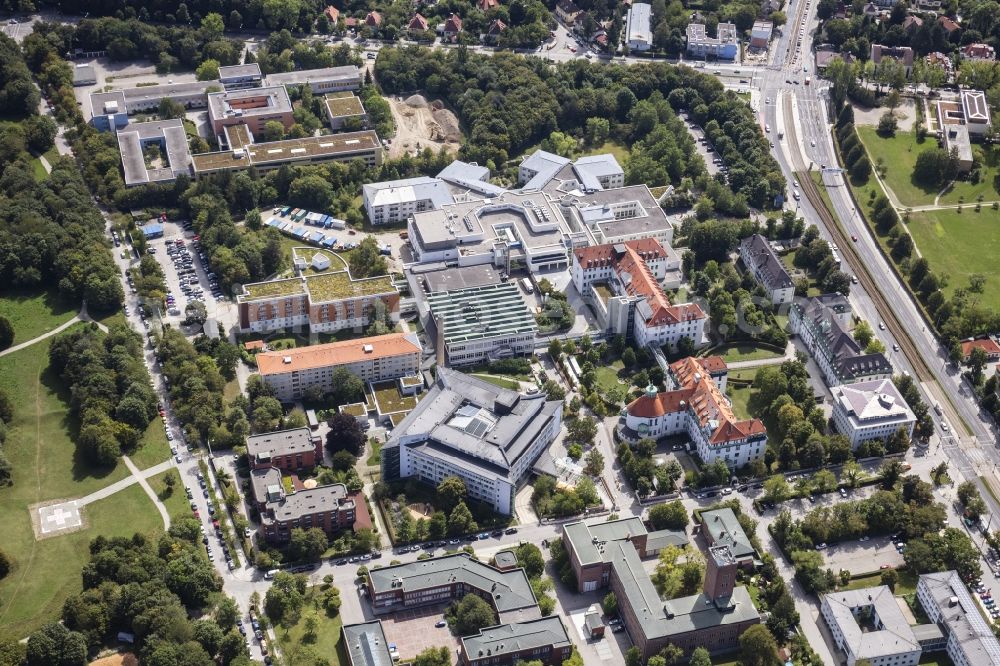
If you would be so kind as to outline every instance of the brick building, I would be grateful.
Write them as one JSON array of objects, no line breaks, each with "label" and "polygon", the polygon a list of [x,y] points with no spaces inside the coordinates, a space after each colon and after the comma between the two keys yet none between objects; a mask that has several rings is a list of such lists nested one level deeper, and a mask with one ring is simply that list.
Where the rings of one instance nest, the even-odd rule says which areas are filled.
[{"label": "brick building", "polygon": [[311,468],[323,462],[323,446],[322,439],[314,434],[308,427],[252,435],[246,439],[247,453],[251,470],[273,467],[285,472]]}]

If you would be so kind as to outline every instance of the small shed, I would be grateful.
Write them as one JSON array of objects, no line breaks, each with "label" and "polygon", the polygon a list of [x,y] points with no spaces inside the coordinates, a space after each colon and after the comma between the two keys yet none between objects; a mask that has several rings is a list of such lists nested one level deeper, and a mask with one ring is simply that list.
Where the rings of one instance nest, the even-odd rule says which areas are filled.
[{"label": "small shed", "polygon": [[601,616],[601,611],[594,605],[586,613],[584,618],[585,628],[587,633],[591,639],[598,639],[603,637],[605,633],[605,626]]},{"label": "small shed", "polygon": [[514,552],[510,550],[505,550],[497,553],[494,557],[494,561],[496,568],[502,571],[506,571],[516,568],[518,565],[516,556]]},{"label": "small shed", "polygon": [[331,261],[329,256],[321,252],[317,252],[312,256],[311,265],[314,270],[321,271],[328,269],[331,265]]},{"label": "small shed", "polygon": [[97,83],[97,78],[96,71],[93,64],[86,63],[84,64],[77,64],[73,69],[73,79],[72,83],[74,87],[93,85]]},{"label": "small shed", "polygon": [[311,409],[305,411],[307,420],[307,424],[310,430],[318,430],[319,426],[319,421],[315,410]]},{"label": "small shed", "polygon": [[252,340],[244,343],[244,348],[248,351],[253,353],[257,353],[265,350],[266,348],[264,341],[260,340]]}]

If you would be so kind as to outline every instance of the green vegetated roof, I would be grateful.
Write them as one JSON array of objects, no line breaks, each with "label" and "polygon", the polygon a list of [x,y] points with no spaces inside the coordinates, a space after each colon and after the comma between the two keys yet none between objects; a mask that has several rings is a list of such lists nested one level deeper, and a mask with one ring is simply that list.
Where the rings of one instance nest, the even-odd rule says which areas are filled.
[{"label": "green vegetated roof", "polygon": [[305,288],[301,279],[297,278],[289,278],[291,279],[277,280],[244,285],[244,295],[242,300],[249,300],[266,299],[281,296],[293,296],[305,293]]},{"label": "green vegetated roof", "polygon": [[338,300],[348,298],[370,296],[395,292],[395,288],[390,277],[386,276],[353,280],[350,276],[348,271],[336,271],[310,276],[305,279],[308,291],[314,302],[321,302]]}]

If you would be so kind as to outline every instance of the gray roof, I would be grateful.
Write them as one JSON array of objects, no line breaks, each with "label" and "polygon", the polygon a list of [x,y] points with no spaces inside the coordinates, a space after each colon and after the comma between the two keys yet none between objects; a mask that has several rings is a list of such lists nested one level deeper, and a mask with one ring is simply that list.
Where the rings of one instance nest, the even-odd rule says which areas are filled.
[{"label": "gray roof", "polygon": [[255,500],[259,503],[263,503],[267,501],[268,497],[268,488],[276,488],[276,496],[280,496],[283,491],[281,491],[282,477],[279,470],[271,467],[260,469],[254,469],[250,471],[251,484]]},{"label": "gray roof", "polygon": [[501,283],[500,270],[491,264],[482,264],[464,267],[453,267],[441,262],[423,264],[412,264],[405,269],[417,280],[419,285],[429,293],[448,291],[458,291],[471,288],[497,284]]},{"label": "gray roof", "polygon": [[[91,95],[91,108],[95,110],[103,108],[104,102],[108,100],[123,102],[127,107],[133,104],[154,102],[158,103],[162,98],[195,97],[205,95],[210,87],[220,87],[219,82],[213,80],[150,86],[144,86],[114,90],[104,93],[95,93]],[[125,112],[127,108],[120,108],[120,112]]]},{"label": "gray roof", "polygon": [[530,650],[547,646],[564,647],[572,644],[560,617],[557,614],[532,621],[512,624],[499,625],[482,629],[479,633],[461,638],[462,648],[466,655],[473,660],[488,655],[496,656]]},{"label": "gray roof", "polygon": [[495,185],[489,182],[490,173],[488,168],[474,163],[455,160],[443,169],[436,177],[460,188],[471,190],[485,196],[497,196],[506,191],[503,187]]},{"label": "gray roof", "polygon": [[219,67],[219,78],[223,81],[230,78],[261,77],[261,71],[258,62],[238,65],[222,66]]},{"label": "gray roof", "polygon": [[388,644],[380,620],[361,623],[342,625],[342,632],[345,649],[350,666],[392,666],[393,662],[388,648]]},{"label": "gray roof", "polygon": [[465,552],[452,555],[369,570],[369,575],[375,595],[401,587],[405,592],[410,593],[423,589],[434,588],[450,583],[460,583],[491,594],[493,603],[499,613],[537,605],[536,601],[526,574],[522,568],[502,571],[472,559]]},{"label": "gray roof", "polygon": [[334,483],[285,495],[278,501],[267,503],[266,511],[268,515],[262,516],[262,522],[268,524],[274,521],[285,522],[296,520],[304,516],[346,508],[354,500],[348,499],[348,489],[344,484]]},{"label": "gray roof", "polygon": [[89,83],[96,82],[96,71],[93,64],[79,64],[73,67],[73,85],[85,85]]},{"label": "gray roof", "polygon": [[[930,597],[936,609],[924,609],[932,616],[940,615],[939,622],[945,626],[949,635],[955,635],[951,639],[963,653],[968,664],[977,666],[984,665],[1000,665],[1000,643],[993,633],[989,624],[980,612],[975,601],[955,570],[942,572],[924,574],[919,577],[918,592],[923,588]],[[957,599],[957,605],[952,605],[953,598]]]},{"label": "gray roof", "polygon": [[[286,87],[273,85],[265,87],[234,90],[212,93],[207,96],[210,118],[215,119],[255,116],[289,112],[292,108]],[[267,105],[253,108],[232,108],[231,103],[240,99],[267,97]]]},{"label": "gray roof", "polygon": [[603,154],[581,157],[573,163],[572,168],[588,192],[603,189],[598,178],[616,175],[624,175],[623,169],[618,163],[613,154]]},{"label": "gray roof", "polygon": [[769,290],[788,288],[793,286],[793,282],[783,263],[776,254],[767,239],[758,233],[744,239],[741,243],[740,252],[746,262],[750,262],[754,265],[747,267],[753,269],[759,273],[765,287]]},{"label": "gray roof", "polygon": [[445,182],[441,179],[424,176],[374,183],[363,184],[363,195],[366,201],[374,206],[378,206],[429,200],[435,209],[439,208],[447,204],[453,203],[453,198]]},{"label": "gray roof", "polygon": [[357,81],[360,85],[361,77],[359,68],[352,65],[344,66],[268,74],[266,78],[268,85],[298,85],[318,81]]},{"label": "gray roof", "polygon": [[606,542],[627,539],[648,533],[641,520],[636,515],[618,520],[603,522],[592,522],[588,524],[582,521],[567,524],[563,526],[563,534],[571,543],[582,566],[594,564],[604,561],[603,553]]},{"label": "gray roof", "polygon": [[[118,130],[117,134],[126,185],[133,185],[172,180],[178,175],[190,173],[190,156],[187,136],[183,123],[179,118],[141,123],[132,123]],[[143,148],[154,142],[162,145],[165,149],[168,165],[162,168],[152,169],[147,168]]]},{"label": "gray roof", "polygon": [[[881,586],[826,594],[824,600],[844,638],[844,643],[850,646],[850,652],[858,659],[873,659],[921,650],[920,645],[890,589],[885,585]],[[869,607],[876,613],[882,627],[877,630],[864,630],[858,623],[855,612]]]},{"label": "gray roof", "polygon": [[689,538],[684,530],[671,530],[667,529],[658,531],[651,532],[647,535],[646,546],[646,551],[658,551],[669,546],[683,547],[689,544]]},{"label": "gray roof", "polygon": [[629,11],[628,11],[626,28],[628,41],[640,41],[648,43],[652,41],[651,28],[651,5],[644,3],[633,3]]},{"label": "gray roof", "polygon": [[[666,214],[654,198],[645,184],[639,184],[590,192],[583,196],[576,197],[577,201],[571,213],[587,226],[599,228],[607,238],[611,239],[626,236],[638,236],[651,237],[673,226],[669,221]],[[634,203],[636,207],[631,212],[633,216],[616,219],[615,209],[621,206]]]},{"label": "gray roof", "polygon": [[964,125],[945,125],[943,129],[943,135],[945,148],[950,151],[953,147],[956,151],[959,162],[968,162],[973,160],[973,156],[968,126]]},{"label": "gray roof", "polygon": [[247,454],[253,460],[259,456],[268,457],[296,454],[314,450],[316,445],[313,439],[313,432],[307,427],[291,429],[248,436],[246,442]]},{"label": "gray roof", "polygon": [[648,640],[683,634],[709,628],[750,621],[760,617],[745,586],[735,587],[727,602],[713,602],[704,593],[663,601],[657,591],[632,544],[626,541],[613,541],[606,546],[605,560],[611,563],[613,575],[617,577],[625,597]]},{"label": "gray roof", "polygon": [[748,537],[741,526],[732,508],[723,508],[711,511],[706,511],[701,514],[703,528],[711,537],[712,544],[727,545],[736,559],[741,559],[748,556],[755,557],[756,553]]},{"label": "gray roof", "polygon": [[399,446],[402,439],[405,446],[418,448],[427,455],[441,457],[468,468],[475,468],[485,476],[507,478],[510,471],[543,429],[561,412],[561,401],[547,401],[543,393],[530,396],[499,387],[474,377],[439,366],[435,383],[428,393],[395,429],[387,446]]},{"label": "gray roof", "polygon": [[515,553],[511,550],[504,550],[495,554],[494,559],[497,566],[506,568],[509,567],[517,567],[517,559]]},{"label": "gray roof", "polygon": [[527,190],[540,189],[564,166],[570,163],[570,159],[542,150],[538,150],[524,158],[520,166],[536,173],[522,187]]},{"label": "gray roof", "polygon": [[837,315],[852,311],[847,299],[840,294],[825,294],[820,296],[809,298],[804,305],[800,303],[793,303],[792,309],[801,319],[804,325],[810,329],[816,342],[816,351],[827,359],[841,381],[881,374],[891,374],[893,369],[888,359],[883,353],[865,354],[849,332],[844,329]]},{"label": "gray roof", "polygon": [[891,379],[885,378],[835,387],[832,391],[834,400],[850,417],[853,423],[863,426],[866,422],[895,420],[906,421],[915,420],[915,416],[895,386]]},{"label": "gray roof", "polygon": [[435,321],[447,344],[535,332],[537,325],[526,305],[517,286],[511,282],[481,286],[455,291],[431,293],[426,299]]}]

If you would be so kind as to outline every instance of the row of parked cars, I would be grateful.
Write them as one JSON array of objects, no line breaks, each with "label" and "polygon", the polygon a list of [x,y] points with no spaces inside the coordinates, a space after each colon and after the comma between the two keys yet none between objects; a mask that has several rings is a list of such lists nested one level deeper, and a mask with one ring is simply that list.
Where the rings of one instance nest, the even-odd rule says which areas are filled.
[{"label": "row of parked cars", "polygon": [[437,548],[444,548],[461,544],[463,542],[473,542],[479,540],[484,540],[491,537],[496,538],[500,538],[505,535],[512,535],[518,532],[517,527],[511,527],[504,529],[497,529],[491,532],[484,532],[476,534],[471,534],[440,541],[430,541],[419,544],[406,545],[400,546],[396,549],[396,553],[416,552],[423,549],[430,550]]}]

